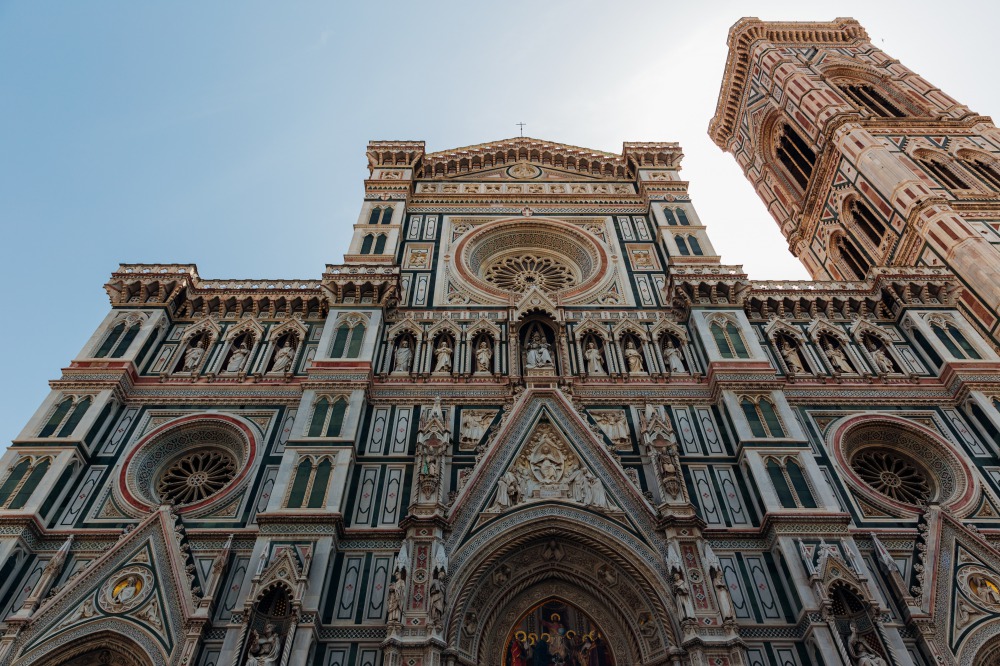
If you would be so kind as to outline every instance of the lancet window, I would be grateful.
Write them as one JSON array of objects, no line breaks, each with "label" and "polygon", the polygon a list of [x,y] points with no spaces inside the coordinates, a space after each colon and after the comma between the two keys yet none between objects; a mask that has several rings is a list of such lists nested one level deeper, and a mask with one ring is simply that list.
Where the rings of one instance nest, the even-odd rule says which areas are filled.
[{"label": "lancet window", "polygon": [[768,457],[765,463],[766,470],[783,508],[817,508],[816,501],[799,463],[794,457]]},{"label": "lancet window", "polygon": [[71,435],[89,408],[92,402],[92,396],[68,396],[58,404],[39,433],[39,437],[67,437]]},{"label": "lancet window", "polygon": [[369,254],[383,254],[385,247],[387,238],[385,234],[368,234],[364,236],[360,253],[364,255]]},{"label": "lancet window", "polygon": [[784,124],[777,135],[775,155],[787,172],[804,191],[806,189],[816,161],[815,153],[808,145],[788,124]]},{"label": "lancet window", "polygon": [[745,359],[750,357],[742,336],[737,325],[731,321],[726,320],[724,321],[714,321],[710,326],[713,337],[719,350],[721,356],[726,359],[735,358]]},{"label": "lancet window", "polygon": [[851,274],[844,277],[860,280],[865,278],[872,265],[870,261],[866,258],[852,241],[844,236],[840,236],[836,241],[835,244],[843,264]]},{"label": "lancet window", "polygon": [[371,211],[368,221],[368,225],[386,224],[390,224],[393,213],[393,207],[389,206],[376,206]]},{"label": "lancet window", "polygon": [[340,437],[347,408],[347,400],[342,396],[331,398],[327,396],[322,396],[315,402],[313,414],[308,433],[308,437]]},{"label": "lancet window", "polygon": [[34,490],[51,465],[52,459],[47,456],[42,457],[22,457],[12,468],[0,488],[0,509],[20,509],[24,507]]},{"label": "lancet window", "polygon": [[955,189],[968,189],[969,186],[955,168],[954,163],[951,159],[936,153],[926,152],[921,152],[914,156],[918,164],[935,177],[943,185],[948,188]]},{"label": "lancet window", "polygon": [[331,352],[331,358],[357,358],[360,353],[362,343],[365,335],[366,329],[364,322],[356,319],[346,320],[339,324],[336,330],[333,346]]},{"label": "lancet window", "polygon": [[883,222],[871,209],[865,202],[855,199],[849,206],[849,214],[854,225],[873,245],[877,247],[882,243],[887,231],[887,227]]},{"label": "lancet window", "polygon": [[301,459],[296,468],[296,474],[289,493],[287,504],[287,508],[321,508],[325,505],[329,482],[333,467],[333,459],[329,456],[309,456]]},{"label": "lancet window", "polygon": [[869,84],[861,83],[844,83],[839,85],[840,89],[855,106],[867,110],[873,115],[879,117],[906,117],[906,113],[884,95],[882,91]]},{"label": "lancet window", "polygon": [[141,325],[138,321],[134,322],[130,322],[126,320],[122,320],[115,325],[108,334],[97,351],[94,355],[97,358],[119,358],[125,354],[134,339],[138,333]]},{"label": "lancet window", "polygon": [[768,437],[781,438],[786,436],[782,427],[781,422],[771,401],[765,397],[755,398],[745,396],[740,399],[740,404],[754,437]]},{"label": "lancet window", "polygon": [[949,352],[954,357],[958,359],[971,359],[980,360],[981,356],[955,324],[949,321],[934,319],[930,323],[936,336]]},{"label": "lancet window", "polygon": [[1000,170],[995,159],[977,154],[962,156],[960,152],[961,163],[967,170],[991,188],[1000,190]]}]

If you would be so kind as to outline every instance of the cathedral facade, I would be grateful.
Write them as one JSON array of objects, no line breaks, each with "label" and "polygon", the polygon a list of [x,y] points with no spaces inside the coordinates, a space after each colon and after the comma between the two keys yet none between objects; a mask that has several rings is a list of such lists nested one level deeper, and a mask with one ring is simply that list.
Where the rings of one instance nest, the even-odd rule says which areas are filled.
[{"label": "cathedral facade", "polygon": [[1000,665],[1000,131],[876,48],[855,20],[799,24],[744,19],[735,25],[711,137],[737,159],[815,281],[759,281],[720,261],[681,176],[682,149],[673,143],[627,143],[615,154],[523,137],[428,154],[422,142],[379,141],[368,144],[369,178],[348,254],[315,280],[208,280],[192,265],[121,265],[105,286],[112,308],[1,460],[0,472],[0,665],[75,666],[901,666]]}]

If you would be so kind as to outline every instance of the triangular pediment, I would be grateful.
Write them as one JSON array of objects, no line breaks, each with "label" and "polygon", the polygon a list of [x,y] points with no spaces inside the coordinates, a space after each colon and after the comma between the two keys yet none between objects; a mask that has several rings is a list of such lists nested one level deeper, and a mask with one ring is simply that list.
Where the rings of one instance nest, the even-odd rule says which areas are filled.
[{"label": "triangular pediment", "polygon": [[627,176],[627,164],[624,156],[611,153],[528,137],[516,137],[502,140],[425,154],[422,159],[419,178],[467,178],[474,174],[509,180],[535,180],[543,177],[558,180],[570,180],[619,179]]},{"label": "triangular pediment", "polygon": [[447,547],[452,549],[472,532],[496,520],[542,505],[558,505],[600,515],[652,540],[656,530],[654,509],[629,479],[608,449],[599,433],[595,433],[558,390],[532,389],[524,392],[511,409],[511,413],[458,496],[449,514],[452,530]]},{"label": "triangular pediment", "polygon": [[81,569],[42,603],[15,641],[12,653],[32,661],[57,653],[61,648],[78,643],[88,636],[103,632],[123,634],[138,644],[155,664],[169,664],[182,646],[185,622],[196,613],[186,558],[180,550],[175,529],[175,517],[164,507],[152,514],[98,558]]}]

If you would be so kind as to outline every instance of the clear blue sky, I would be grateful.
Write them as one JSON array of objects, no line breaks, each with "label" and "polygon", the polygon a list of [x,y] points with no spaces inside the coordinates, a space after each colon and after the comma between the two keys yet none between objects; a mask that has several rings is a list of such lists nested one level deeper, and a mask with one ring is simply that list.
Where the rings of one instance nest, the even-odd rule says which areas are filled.
[{"label": "clear blue sky", "polygon": [[196,262],[203,277],[317,278],[326,262],[340,262],[361,204],[369,139],[422,139],[434,151],[509,137],[523,120],[530,136],[617,152],[625,140],[680,140],[695,203],[726,263],[743,263],[754,278],[804,278],[771,220],[736,167],[707,137],[726,54],[725,41],[729,26],[743,15],[792,20],[827,20],[839,15],[858,17],[881,47],[980,113],[1000,113],[995,67],[995,2],[963,3],[954,20],[939,2],[754,3],[588,2],[251,2],[0,2],[0,272],[6,296],[0,336],[0,443],[15,437],[49,390],[47,384],[75,356],[109,308],[102,286],[119,262]]}]

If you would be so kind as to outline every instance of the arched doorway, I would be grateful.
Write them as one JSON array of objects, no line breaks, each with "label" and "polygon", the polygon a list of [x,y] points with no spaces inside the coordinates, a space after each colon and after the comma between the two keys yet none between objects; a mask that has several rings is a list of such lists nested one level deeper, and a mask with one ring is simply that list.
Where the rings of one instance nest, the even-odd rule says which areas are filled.
[{"label": "arched doorway", "polygon": [[508,633],[502,661],[503,666],[616,666],[612,649],[600,626],[585,612],[570,603],[558,598],[550,598],[525,613]]},{"label": "arched doorway", "polygon": [[57,654],[41,662],[42,666],[151,666],[152,662],[147,657],[143,648],[131,640],[116,632],[110,631],[103,631],[90,635],[84,640],[77,641],[57,650]]}]

